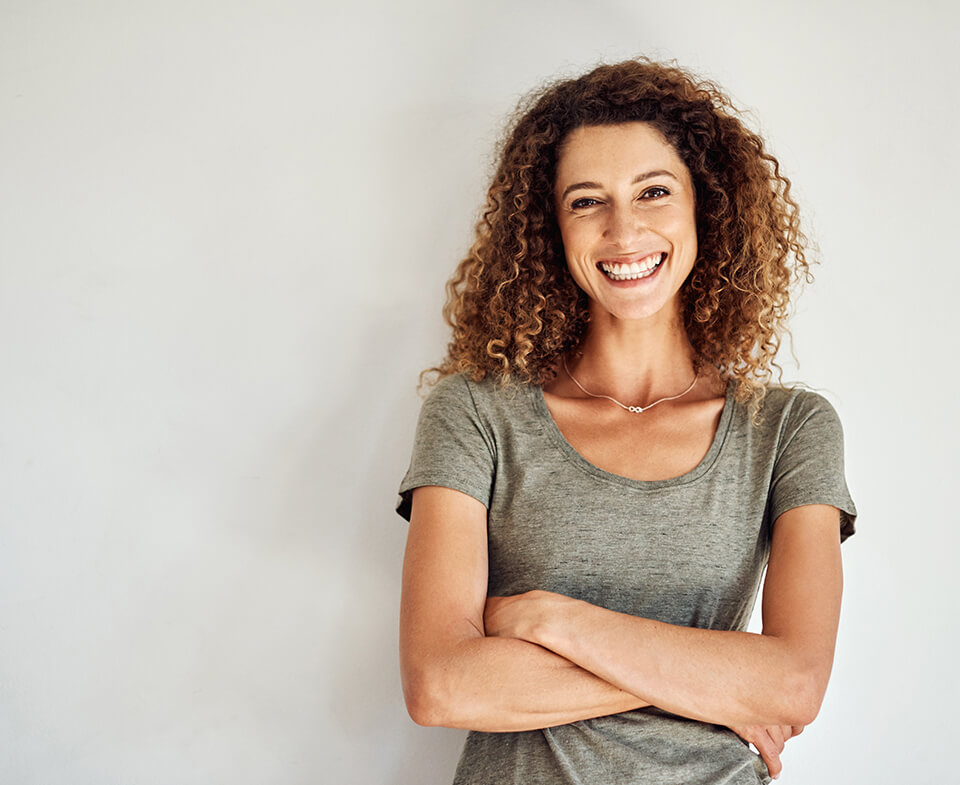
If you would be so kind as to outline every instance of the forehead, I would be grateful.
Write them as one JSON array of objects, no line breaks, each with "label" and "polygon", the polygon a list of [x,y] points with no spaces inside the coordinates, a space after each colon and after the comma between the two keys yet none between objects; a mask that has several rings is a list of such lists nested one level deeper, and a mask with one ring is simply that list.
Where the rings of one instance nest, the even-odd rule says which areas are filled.
[{"label": "forehead", "polygon": [[622,177],[632,179],[638,172],[656,169],[666,169],[673,172],[680,178],[689,177],[686,167],[674,148],[658,130],[648,123],[633,122],[616,125],[583,126],[573,129],[560,147],[557,164],[556,178],[558,187],[563,181],[586,179],[604,182]]}]

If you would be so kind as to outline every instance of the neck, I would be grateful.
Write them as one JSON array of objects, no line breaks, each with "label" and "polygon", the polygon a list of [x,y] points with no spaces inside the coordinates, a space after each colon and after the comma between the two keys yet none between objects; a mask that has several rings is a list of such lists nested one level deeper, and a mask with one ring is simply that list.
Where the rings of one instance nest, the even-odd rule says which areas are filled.
[{"label": "neck", "polygon": [[605,314],[594,314],[586,335],[576,355],[568,361],[570,371],[591,390],[632,402],[648,402],[657,398],[673,395],[687,387],[694,378],[694,351],[677,314],[668,319],[622,320]]}]

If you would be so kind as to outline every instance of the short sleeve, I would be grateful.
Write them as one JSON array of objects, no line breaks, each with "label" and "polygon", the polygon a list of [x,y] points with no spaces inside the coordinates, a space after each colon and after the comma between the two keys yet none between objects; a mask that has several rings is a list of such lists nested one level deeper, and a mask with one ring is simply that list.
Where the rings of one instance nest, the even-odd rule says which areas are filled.
[{"label": "short sleeve", "polygon": [[412,492],[417,487],[433,485],[451,488],[472,496],[488,507],[493,484],[495,457],[495,444],[481,418],[466,378],[460,374],[441,379],[424,402],[419,417],[410,465],[400,485],[397,512],[406,519],[410,520]]},{"label": "short sleeve", "polygon": [[819,394],[802,390],[793,400],[781,432],[771,485],[770,500],[770,519],[772,523],[783,513],[790,509],[807,504],[824,504],[833,506],[841,510],[841,542],[855,532],[856,509],[846,485],[844,465],[843,431],[838,415],[830,403]]}]

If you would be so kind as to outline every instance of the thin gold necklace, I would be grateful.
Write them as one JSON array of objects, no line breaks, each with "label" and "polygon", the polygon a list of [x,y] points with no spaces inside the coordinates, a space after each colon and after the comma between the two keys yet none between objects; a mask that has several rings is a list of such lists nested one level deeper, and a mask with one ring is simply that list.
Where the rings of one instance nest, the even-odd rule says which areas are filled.
[{"label": "thin gold necklace", "polygon": [[636,406],[628,406],[611,396],[593,393],[585,388],[573,375],[568,368],[565,356],[563,356],[562,361],[564,370],[573,383],[583,392],[589,396],[596,398],[601,398],[606,399],[616,404],[625,410],[632,413],[642,413],[647,410],[660,403],[677,399],[682,397],[691,391],[695,385],[699,377],[699,371],[695,372],[695,376],[693,382],[682,392],[676,395],[662,398],[644,407]]}]

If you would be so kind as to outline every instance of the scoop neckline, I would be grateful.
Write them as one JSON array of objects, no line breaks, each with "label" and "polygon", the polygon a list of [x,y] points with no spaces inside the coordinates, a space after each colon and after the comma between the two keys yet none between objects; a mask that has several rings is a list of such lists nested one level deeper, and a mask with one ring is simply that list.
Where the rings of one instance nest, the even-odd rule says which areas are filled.
[{"label": "scoop neckline", "polygon": [[533,385],[533,406],[542,423],[546,433],[567,460],[588,474],[604,480],[636,489],[647,490],[658,489],[687,484],[697,480],[709,471],[719,456],[727,437],[732,420],[735,403],[732,383],[728,382],[721,416],[708,451],[697,465],[687,472],[676,477],[659,480],[637,480],[602,469],[586,459],[569,443],[558,427],[547,405],[541,385]]}]

